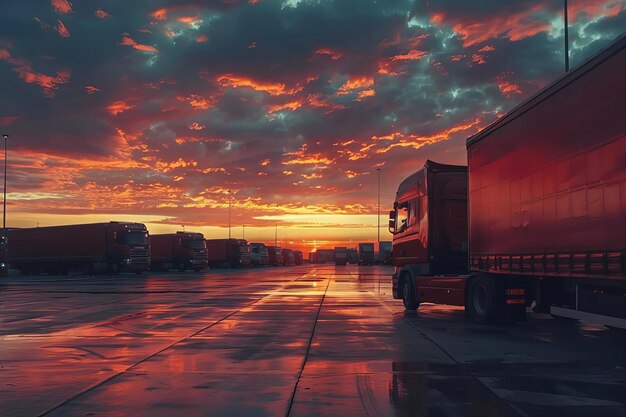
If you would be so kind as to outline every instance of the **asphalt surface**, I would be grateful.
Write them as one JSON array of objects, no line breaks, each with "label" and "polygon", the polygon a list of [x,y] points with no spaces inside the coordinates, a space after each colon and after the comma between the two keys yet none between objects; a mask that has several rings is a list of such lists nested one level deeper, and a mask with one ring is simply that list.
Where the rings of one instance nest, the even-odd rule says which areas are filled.
[{"label": "asphalt surface", "polygon": [[210,416],[214,417],[313,416],[377,417],[382,416],[569,416],[626,416],[626,332],[542,315],[531,315],[528,322],[509,327],[479,326],[468,321],[459,307],[423,305],[418,313],[404,313],[401,302],[390,297],[389,267],[315,265],[311,266],[241,270],[215,270],[194,274],[170,273],[105,277],[13,276],[0,280],[0,416]]}]

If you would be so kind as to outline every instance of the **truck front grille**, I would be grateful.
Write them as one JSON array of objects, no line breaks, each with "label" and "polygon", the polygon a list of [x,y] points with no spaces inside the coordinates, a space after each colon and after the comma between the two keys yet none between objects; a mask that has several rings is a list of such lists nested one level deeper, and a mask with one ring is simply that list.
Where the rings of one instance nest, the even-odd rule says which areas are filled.
[{"label": "truck front grille", "polygon": [[199,249],[201,250],[193,250],[193,263],[202,263],[207,262],[207,255],[205,250]]},{"label": "truck front grille", "polygon": [[144,264],[149,263],[148,249],[145,247],[135,247],[130,249],[130,264]]}]

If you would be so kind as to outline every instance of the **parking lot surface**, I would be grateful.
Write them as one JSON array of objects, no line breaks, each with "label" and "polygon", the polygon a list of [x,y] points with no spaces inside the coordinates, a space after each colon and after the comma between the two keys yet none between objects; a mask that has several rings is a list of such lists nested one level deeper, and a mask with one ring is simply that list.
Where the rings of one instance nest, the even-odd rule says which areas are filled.
[{"label": "parking lot surface", "polygon": [[390,267],[311,265],[296,267],[207,271],[203,273],[169,273],[96,277],[74,276],[11,276],[0,281],[0,416],[223,416],[227,417],[298,416],[569,416],[626,416],[626,336],[621,330],[531,314],[527,322],[508,327],[480,326],[467,320],[461,307],[422,305],[418,313],[405,313],[401,302],[390,297]]}]

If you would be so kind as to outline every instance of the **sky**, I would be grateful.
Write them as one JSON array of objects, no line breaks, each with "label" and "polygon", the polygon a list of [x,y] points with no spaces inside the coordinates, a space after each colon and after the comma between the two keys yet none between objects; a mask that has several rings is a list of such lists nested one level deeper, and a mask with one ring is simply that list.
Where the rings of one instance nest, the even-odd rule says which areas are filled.
[{"label": "sky", "polygon": [[[230,202],[231,236],[252,241],[274,242],[304,250],[376,240],[378,172],[380,168],[381,240],[392,240],[385,227],[398,183],[429,159],[443,163],[466,164],[465,140],[564,73],[563,1],[343,0],[131,0],[44,0],[36,2],[0,2],[0,133],[8,133],[7,226],[26,227],[119,220],[145,222],[153,234],[182,230],[203,232],[207,238],[227,238]],[[626,27],[626,0],[569,0],[571,66],[576,66],[612,42]]]}]

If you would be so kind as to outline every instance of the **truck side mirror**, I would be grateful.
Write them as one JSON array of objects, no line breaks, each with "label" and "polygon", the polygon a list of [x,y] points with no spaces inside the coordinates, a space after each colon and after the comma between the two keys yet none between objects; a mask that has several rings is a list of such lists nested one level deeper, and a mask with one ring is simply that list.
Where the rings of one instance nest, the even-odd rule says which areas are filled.
[{"label": "truck side mirror", "polygon": [[[396,216],[396,212],[395,210],[391,210],[389,213],[389,218],[388,229],[390,233],[394,234],[395,232]],[[396,205],[394,202],[394,206]]]}]

